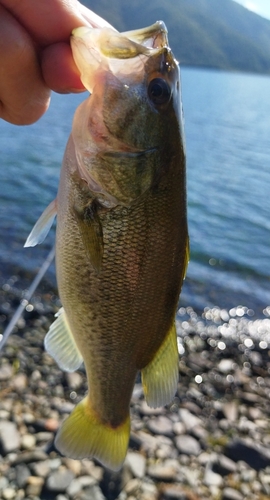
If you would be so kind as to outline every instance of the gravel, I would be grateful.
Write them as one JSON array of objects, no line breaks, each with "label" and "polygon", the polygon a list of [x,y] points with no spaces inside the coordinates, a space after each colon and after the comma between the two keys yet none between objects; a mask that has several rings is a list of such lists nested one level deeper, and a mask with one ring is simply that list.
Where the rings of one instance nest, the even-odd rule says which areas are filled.
[{"label": "gravel", "polygon": [[[245,307],[238,306],[229,311],[215,308],[196,313],[192,308],[180,308],[177,317],[177,326],[180,356],[178,391],[172,403],[165,408],[151,409],[145,403],[139,377],[135,386],[131,403],[131,435],[128,453],[122,470],[117,473],[107,470],[94,460],[76,461],[59,455],[53,444],[54,435],[62,421],[88,390],[84,369],[72,374],[63,373],[43,348],[43,340],[59,304],[53,292],[46,291],[35,296],[4,348],[0,360],[0,499],[7,500],[226,500],[265,500],[270,497],[270,318],[270,308],[266,309],[262,317],[255,319]],[[0,324],[4,328],[12,315],[18,298],[14,290],[5,288],[0,291]]]}]

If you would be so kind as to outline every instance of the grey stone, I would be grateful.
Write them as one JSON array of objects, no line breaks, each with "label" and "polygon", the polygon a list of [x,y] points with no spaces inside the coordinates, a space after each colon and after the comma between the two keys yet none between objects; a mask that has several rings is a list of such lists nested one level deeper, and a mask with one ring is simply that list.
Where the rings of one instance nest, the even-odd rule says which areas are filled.
[{"label": "grey stone", "polygon": [[132,452],[128,452],[126,459],[126,463],[127,463],[133,475],[134,476],[138,478],[143,478],[145,474],[146,460],[144,456],[139,453]]},{"label": "grey stone", "polygon": [[[160,491],[160,497],[159,495],[160,500],[191,500],[192,498],[188,493],[181,485],[177,484],[173,484],[171,485],[162,485]],[[197,500],[196,496],[193,500]]]},{"label": "grey stone", "polygon": [[93,477],[85,475],[78,477],[77,479],[79,482],[81,486],[81,488],[85,488],[90,487],[96,484],[97,482],[97,480]]},{"label": "grey stone", "polygon": [[168,436],[172,436],[173,434],[173,424],[171,420],[168,417],[164,416],[157,416],[156,418],[152,419],[151,419],[147,422],[147,426],[150,431],[155,434],[165,435]]},{"label": "grey stone", "polygon": [[23,488],[26,485],[28,477],[32,476],[31,475],[31,473],[28,467],[24,464],[20,464],[15,467],[16,475],[16,482],[19,488]]},{"label": "grey stone", "polygon": [[222,494],[222,500],[243,500],[243,496],[239,491],[234,489],[235,488],[225,487]]},{"label": "grey stone", "polygon": [[172,481],[177,479],[177,475],[179,471],[179,463],[175,460],[168,460],[161,463],[154,464],[149,466],[147,470],[148,475],[154,479],[160,481]]},{"label": "grey stone", "polygon": [[51,473],[48,477],[46,482],[46,486],[49,491],[60,492],[65,492],[74,478],[74,475],[72,471],[66,469],[62,469]]},{"label": "grey stone", "polygon": [[5,500],[13,500],[16,494],[16,490],[14,488],[8,487],[2,491],[2,499]]},{"label": "grey stone", "polygon": [[231,422],[235,422],[237,420],[238,416],[238,406],[236,402],[232,401],[226,403],[224,403],[223,408],[222,407],[225,418]]},{"label": "grey stone", "polygon": [[205,470],[204,479],[204,484],[208,486],[215,486],[220,487],[223,483],[223,479],[221,475],[215,472],[210,468],[212,467],[207,466]]},{"label": "grey stone", "polygon": [[8,486],[8,480],[7,478],[2,476],[2,478],[0,475],[0,492]]},{"label": "grey stone", "polygon": [[14,389],[19,392],[21,392],[25,390],[28,385],[28,377],[23,373],[18,373],[18,374],[14,376],[12,381]]},{"label": "grey stone", "polygon": [[216,458],[213,463],[213,471],[223,476],[233,473],[237,471],[237,466],[235,462],[231,459],[222,454],[220,454],[216,456]]},{"label": "grey stone", "polygon": [[201,451],[201,447],[199,443],[196,439],[191,436],[187,435],[181,435],[176,437],[176,445],[180,453],[188,455],[193,455],[197,456],[199,455]]},{"label": "grey stone", "polygon": [[183,423],[185,426],[187,430],[189,430],[196,426],[201,425],[202,425],[202,420],[196,416],[191,413],[188,409],[184,408],[180,408],[179,411],[179,415],[180,419]]},{"label": "grey stone", "polygon": [[43,460],[45,461],[36,462],[32,463],[30,467],[34,475],[45,478],[47,477],[50,471],[48,460]]},{"label": "grey stone", "polygon": [[73,479],[69,485],[66,490],[66,493],[71,497],[72,497],[77,494],[82,490],[82,485],[78,478],[77,480],[76,478],[74,479]]},{"label": "grey stone", "polygon": [[0,382],[8,380],[12,377],[13,373],[13,366],[7,363],[6,364],[2,364],[4,365],[0,367]]},{"label": "grey stone", "polygon": [[7,421],[0,421],[0,443],[2,450],[4,454],[5,455],[13,451],[18,449],[20,446],[20,435],[17,429],[17,427],[15,423]]},{"label": "grey stone", "polygon": [[80,494],[80,500],[106,500],[99,486],[95,485],[85,490],[81,496]]},{"label": "grey stone", "polygon": [[20,463],[29,463],[33,462],[47,460],[48,456],[46,453],[41,450],[32,450],[34,451],[25,452],[21,453],[13,459],[11,464],[16,465]]},{"label": "grey stone", "polygon": [[26,494],[32,497],[39,497],[41,493],[44,483],[44,478],[34,476],[30,476],[28,479],[26,489]]},{"label": "grey stone", "polygon": [[21,447],[24,449],[29,450],[34,448],[36,443],[36,438],[34,435],[30,434],[23,434],[21,438]]}]

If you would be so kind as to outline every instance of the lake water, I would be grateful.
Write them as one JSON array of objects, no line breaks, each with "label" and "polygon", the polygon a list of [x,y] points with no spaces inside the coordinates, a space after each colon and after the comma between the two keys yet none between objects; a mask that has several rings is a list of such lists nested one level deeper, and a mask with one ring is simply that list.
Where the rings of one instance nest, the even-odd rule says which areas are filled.
[{"label": "lake water", "polygon": [[[230,308],[240,304],[254,310],[259,317],[270,303],[270,77],[182,68],[183,100],[187,149],[188,215],[191,246],[191,259],[181,297],[181,303],[198,309],[215,306]],[[53,94],[51,108],[38,123],[29,127],[16,127],[0,121],[0,254],[2,282],[9,279],[15,272],[20,278],[20,270],[36,272],[54,243],[54,231],[50,232],[43,245],[30,249],[23,249],[24,241],[41,212],[56,195],[62,157],[71,126],[74,110],[85,95],[61,96]],[[46,277],[54,283],[54,271],[53,266]]]}]

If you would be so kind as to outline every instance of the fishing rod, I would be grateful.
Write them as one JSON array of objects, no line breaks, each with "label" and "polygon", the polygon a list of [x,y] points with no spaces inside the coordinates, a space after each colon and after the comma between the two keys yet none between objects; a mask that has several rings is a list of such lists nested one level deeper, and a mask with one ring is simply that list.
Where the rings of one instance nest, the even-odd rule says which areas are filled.
[{"label": "fishing rod", "polygon": [[12,332],[17,323],[21,316],[24,310],[40,282],[53,260],[55,255],[55,246],[50,251],[48,255],[43,263],[34,279],[21,302],[10,321],[5,330],[2,336],[0,334],[0,352],[5,344],[9,336]]}]

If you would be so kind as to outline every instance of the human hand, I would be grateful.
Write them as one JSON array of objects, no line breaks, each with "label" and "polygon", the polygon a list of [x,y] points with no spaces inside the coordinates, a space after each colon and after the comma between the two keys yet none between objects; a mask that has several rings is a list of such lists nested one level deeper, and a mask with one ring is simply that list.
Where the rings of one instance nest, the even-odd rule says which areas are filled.
[{"label": "human hand", "polygon": [[69,41],[71,32],[75,27],[84,26],[101,27],[110,25],[84,6],[75,0],[26,0],[22,1],[12,0],[0,0],[0,118],[17,125],[23,125],[30,124],[38,120],[46,111],[50,102],[50,91],[53,90],[60,93],[79,92],[85,90],[80,80],[79,74],[72,57]]}]

